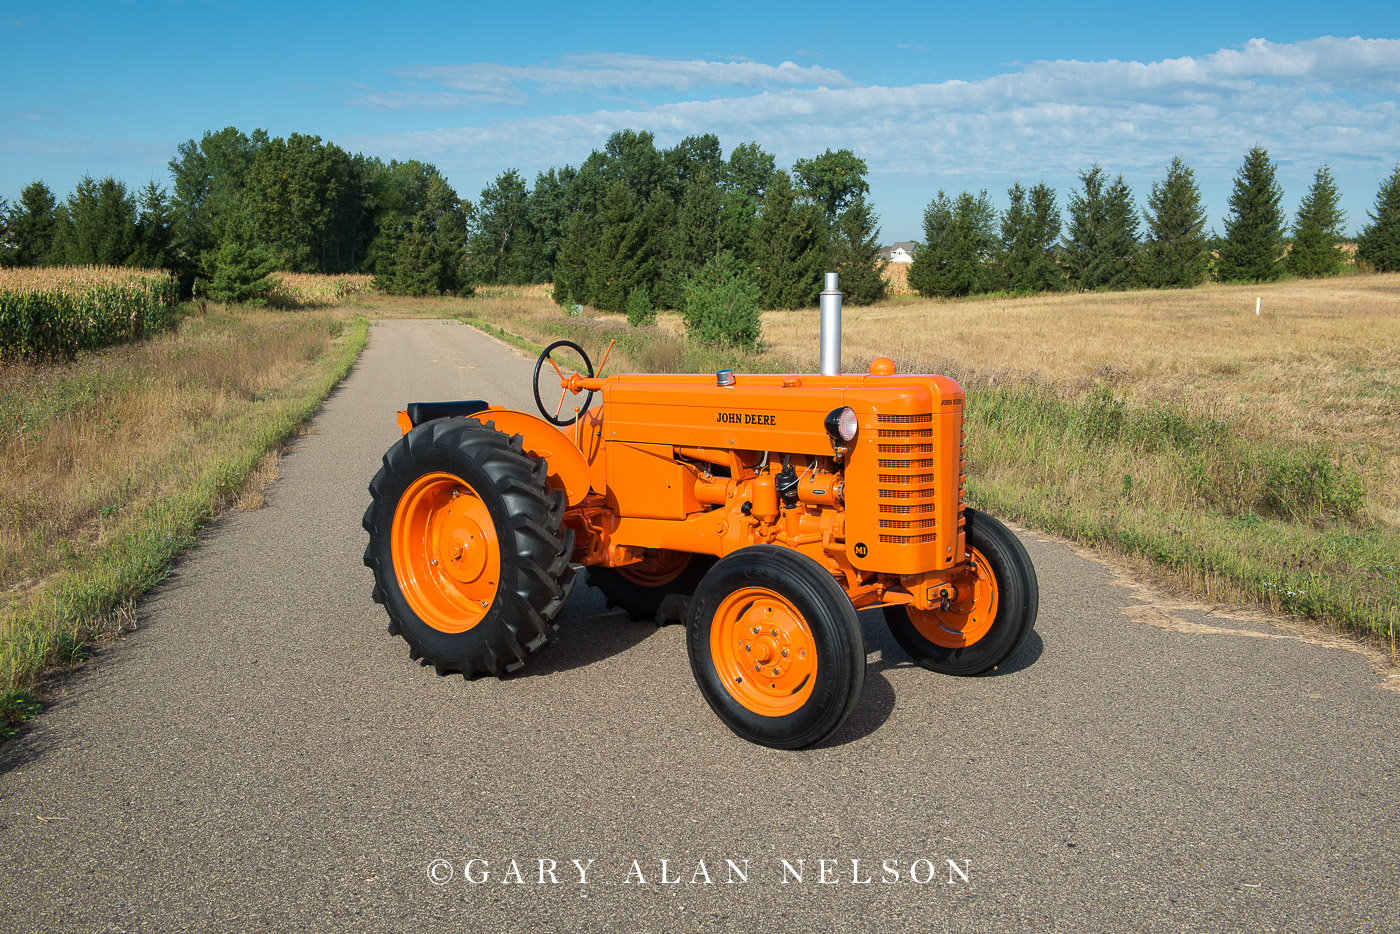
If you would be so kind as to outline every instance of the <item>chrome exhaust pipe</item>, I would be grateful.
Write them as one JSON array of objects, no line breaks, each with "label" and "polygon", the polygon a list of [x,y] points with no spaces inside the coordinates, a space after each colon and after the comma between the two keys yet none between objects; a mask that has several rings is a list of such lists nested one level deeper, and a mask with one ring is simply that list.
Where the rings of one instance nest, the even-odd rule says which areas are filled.
[{"label": "chrome exhaust pipe", "polygon": [[826,376],[835,376],[841,374],[841,328],[842,294],[838,289],[838,273],[825,273],[825,288],[820,294],[820,374]]}]

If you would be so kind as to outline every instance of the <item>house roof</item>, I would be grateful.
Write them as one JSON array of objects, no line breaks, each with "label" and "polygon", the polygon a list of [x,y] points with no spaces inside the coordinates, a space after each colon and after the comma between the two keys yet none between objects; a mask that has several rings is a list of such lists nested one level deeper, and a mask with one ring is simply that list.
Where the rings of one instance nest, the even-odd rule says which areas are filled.
[{"label": "house roof", "polygon": [[881,257],[888,258],[897,250],[901,250],[912,255],[918,244],[912,241],[895,242],[889,246],[880,248]]}]

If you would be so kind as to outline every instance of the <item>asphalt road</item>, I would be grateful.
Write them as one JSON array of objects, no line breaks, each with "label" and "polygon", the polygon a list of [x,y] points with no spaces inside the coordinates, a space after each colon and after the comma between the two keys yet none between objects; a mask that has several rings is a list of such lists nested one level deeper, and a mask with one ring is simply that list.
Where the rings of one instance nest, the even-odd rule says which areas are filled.
[{"label": "asphalt road", "polygon": [[[993,676],[954,680],[911,666],[874,612],[862,614],[870,653],[864,700],[844,729],[824,748],[784,753],[741,742],[715,719],[691,681],[681,627],[630,623],[581,585],[563,614],[561,640],[511,680],[442,678],[410,661],[405,643],[390,636],[361,560],[366,484],[396,433],[393,411],[410,400],[481,397],[529,409],[529,360],[463,325],[397,321],[374,327],[362,361],[285,458],[267,507],[221,519],[140,610],[140,628],[64,682],[49,709],[20,739],[0,746],[0,930],[423,931],[549,930],[1400,931],[1400,695],[1368,658],[1266,623],[1147,603],[1110,570],[1063,545],[1023,534],[1040,576],[1038,631],[1016,661]],[[540,884],[539,859],[556,861],[555,883]],[[582,885],[571,859],[590,867]]]}]

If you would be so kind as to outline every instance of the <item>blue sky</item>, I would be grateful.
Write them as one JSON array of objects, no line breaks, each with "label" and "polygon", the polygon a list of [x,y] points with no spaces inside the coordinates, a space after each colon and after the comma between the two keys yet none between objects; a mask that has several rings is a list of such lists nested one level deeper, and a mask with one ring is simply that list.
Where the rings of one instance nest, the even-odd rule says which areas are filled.
[{"label": "blue sky", "polygon": [[1127,177],[1141,205],[1173,154],[1182,154],[1198,173],[1213,226],[1220,230],[1232,177],[1248,147],[1262,143],[1276,160],[1290,215],[1320,162],[1328,162],[1339,180],[1352,231],[1362,225],[1380,182],[1400,158],[1400,4],[1351,0],[1330,4],[1179,2],[1137,10],[1130,4],[834,4],[625,2],[616,4],[460,3],[59,2],[0,6],[0,195],[13,200],[24,183],[41,177],[62,197],[83,173],[169,185],[166,165],[178,142],[224,126],[315,134],[367,155],[432,160],[470,200],[504,168],[517,167],[529,177],[552,164],[579,163],[617,128],[650,129],[664,146],[692,133],[715,131],[725,147],[756,139],[785,165],[828,148],[850,148],[865,159],[885,241],[922,238],[921,213],[938,189],[986,188],[999,205],[1012,181],[1047,182],[1065,199],[1079,170],[1094,162]]}]

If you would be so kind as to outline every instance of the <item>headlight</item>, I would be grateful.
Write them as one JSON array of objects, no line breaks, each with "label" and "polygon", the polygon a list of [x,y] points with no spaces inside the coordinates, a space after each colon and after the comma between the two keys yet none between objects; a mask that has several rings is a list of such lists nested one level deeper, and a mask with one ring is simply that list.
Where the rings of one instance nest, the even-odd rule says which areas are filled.
[{"label": "headlight", "polygon": [[851,442],[857,434],[858,422],[856,413],[851,407],[842,407],[832,411],[825,419],[825,428],[834,440],[838,442]]}]

